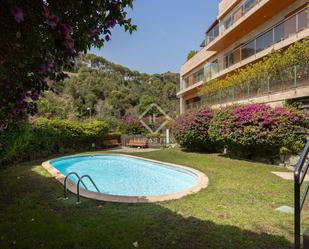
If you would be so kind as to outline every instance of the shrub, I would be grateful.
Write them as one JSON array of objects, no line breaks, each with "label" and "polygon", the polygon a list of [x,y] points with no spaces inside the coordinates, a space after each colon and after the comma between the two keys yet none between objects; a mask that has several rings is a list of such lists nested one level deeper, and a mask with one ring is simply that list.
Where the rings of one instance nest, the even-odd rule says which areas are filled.
[{"label": "shrub", "polygon": [[208,130],[210,121],[213,117],[213,112],[206,108],[192,112],[188,113],[182,116],[175,120],[174,129],[174,135],[177,142],[183,147],[188,149],[213,151],[215,148],[214,143],[212,143],[208,135]]},{"label": "shrub", "polygon": [[138,118],[133,116],[125,116],[123,119],[123,125],[122,129],[125,134],[132,135],[138,135],[145,134],[146,132],[146,130],[144,126],[143,126]]},{"label": "shrub", "polygon": [[0,159],[0,164],[8,163],[36,158],[66,151],[79,150],[89,150],[94,142],[98,148],[102,145],[104,138],[108,132],[108,126],[106,122],[96,121],[89,123],[84,123],[66,120],[51,120],[40,118],[35,121],[32,125],[26,124],[22,129],[12,129],[6,133],[1,142]]},{"label": "shrub", "polygon": [[218,111],[210,123],[209,130],[209,135],[212,140],[221,145],[227,147],[231,153],[247,157],[262,156],[270,157],[278,155],[282,152],[295,154],[300,152],[304,145],[305,135],[300,132],[309,126],[309,116],[302,112],[291,108],[273,108],[264,104],[253,104],[251,105],[229,107]]}]

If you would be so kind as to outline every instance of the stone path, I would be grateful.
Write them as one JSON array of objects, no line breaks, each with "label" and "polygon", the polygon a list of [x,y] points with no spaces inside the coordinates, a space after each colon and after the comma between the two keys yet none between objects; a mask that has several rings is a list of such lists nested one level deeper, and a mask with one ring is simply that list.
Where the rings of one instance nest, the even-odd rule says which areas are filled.
[{"label": "stone path", "polygon": [[[289,180],[294,180],[294,172],[271,172],[274,174],[282,178],[282,179]],[[309,181],[309,175],[307,174],[305,178],[305,181]]]}]

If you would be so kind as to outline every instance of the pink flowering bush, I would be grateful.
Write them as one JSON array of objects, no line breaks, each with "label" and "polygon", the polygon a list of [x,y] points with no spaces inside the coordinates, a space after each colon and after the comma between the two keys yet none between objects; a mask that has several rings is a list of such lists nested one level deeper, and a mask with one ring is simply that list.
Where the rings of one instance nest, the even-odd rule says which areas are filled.
[{"label": "pink flowering bush", "polygon": [[146,132],[146,130],[138,118],[139,117],[131,116],[124,116],[122,120],[123,126],[122,124],[122,129],[125,134],[132,135],[136,135],[145,134]]},{"label": "pink flowering bush", "polygon": [[300,152],[304,145],[305,137],[304,132],[309,126],[309,116],[303,112],[290,108],[273,108],[264,104],[253,104],[249,105],[233,107],[229,107],[218,111],[213,119],[211,120],[208,133],[210,138],[215,142],[222,146],[226,147],[231,153],[247,157],[263,156],[270,157],[284,153],[290,153],[294,154]]},{"label": "pink flowering bush", "polygon": [[79,1],[65,0],[27,1],[17,0],[11,1],[1,0],[0,5],[0,29],[1,33],[0,48],[0,134],[17,123],[21,126],[26,121],[28,116],[37,113],[36,102],[43,91],[49,89],[46,79],[57,81],[63,80],[66,76],[63,70],[72,67],[79,54],[87,51],[92,47],[101,47],[111,39],[112,30],[116,25],[121,26],[130,33],[136,29],[127,15],[127,8],[133,7],[133,0],[101,1]]},{"label": "pink flowering bush", "polygon": [[185,114],[175,120],[174,129],[174,134],[175,138],[180,145],[188,149],[213,151],[215,148],[214,143],[210,139],[208,134],[208,130],[210,122],[213,117],[213,112],[206,108]]}]

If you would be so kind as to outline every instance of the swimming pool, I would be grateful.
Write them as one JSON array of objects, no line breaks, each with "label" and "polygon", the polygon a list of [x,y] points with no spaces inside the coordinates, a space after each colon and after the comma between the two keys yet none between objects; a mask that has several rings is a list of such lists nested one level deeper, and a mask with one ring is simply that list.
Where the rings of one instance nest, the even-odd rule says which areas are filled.
[{"label": "swimming pool", "polygon": [[[88,179],[82,179],[86,186],[80,185],[81,189],[80,193],[82,196],[101,200],[121,202],[148,202],[161,201],[180,198],[187,194],[194,193],[207,186],[208,180],[206,176],[200,172],[186,167],[125,155],[113,155],[106,154],[102,155],[82,155],[59,158],[43,163],[43,166],[59,180],[63,182],[64,177],[71,172],[76,172],[79,176],[88,175],[93,179],[100,192],[98,192]],[[68,189],[72,192],[76,193],[78,178],[74,175],[70,175]]]}]

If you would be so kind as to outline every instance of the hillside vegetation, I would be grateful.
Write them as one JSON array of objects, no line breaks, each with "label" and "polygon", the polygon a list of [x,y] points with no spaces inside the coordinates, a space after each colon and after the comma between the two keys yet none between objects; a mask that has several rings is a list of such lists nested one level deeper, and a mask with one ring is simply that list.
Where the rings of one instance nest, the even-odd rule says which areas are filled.
[{"label": "hillside vegetation", "polygon": [[113,117],[117,119],[127,115],[132,115],[136,116],[142,113],[146,109],[148,105],[154,102],[161,106],[171,116],[175,116],[177,109],[176,86],[179,81],[179,75],[174,73],[168,72],[161,74],[155,74],[151,75],[131,70],[123,66],[112,63],[103,58],[90,54],[82,56],[80,60],[76,63],[75,69],[69,73],[69,78],[60,83],[52,85],[53,91],[45,92],[38,105],[39,111],[38,116],[50,118],[73,119],[79,119],[88,118],[90,113],[89,108],[91,109],[92,116],[100,120]]}]

